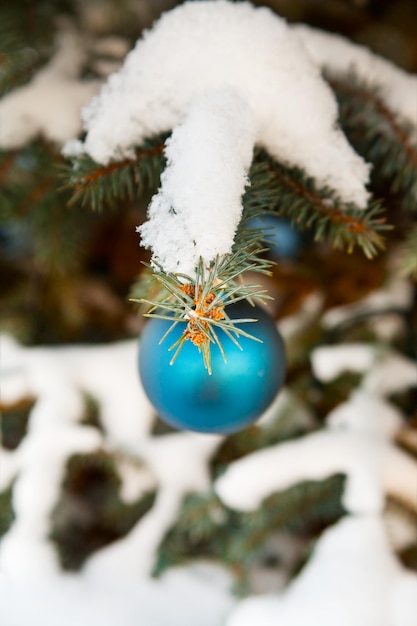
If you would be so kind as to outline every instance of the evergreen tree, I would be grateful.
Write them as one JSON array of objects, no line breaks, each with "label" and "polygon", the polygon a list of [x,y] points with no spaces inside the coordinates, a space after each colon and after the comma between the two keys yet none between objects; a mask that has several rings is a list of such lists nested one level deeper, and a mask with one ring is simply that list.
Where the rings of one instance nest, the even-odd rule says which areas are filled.
[{"label": "evergreen tree", "polygon": [[383,2],[270,3],[271,8],[224,0],[178,2],[31,0],[5,4],[0,10],[0,164],[2,456],[0,483],[0,587],[7,624],[111,624],[241,626],[248,624],[379,626],[410,626],[415,618],[417,533],[417,411],[417,180],[415,34],[410,27],[415,9],[412,0],[399,2],[396,11]]}]

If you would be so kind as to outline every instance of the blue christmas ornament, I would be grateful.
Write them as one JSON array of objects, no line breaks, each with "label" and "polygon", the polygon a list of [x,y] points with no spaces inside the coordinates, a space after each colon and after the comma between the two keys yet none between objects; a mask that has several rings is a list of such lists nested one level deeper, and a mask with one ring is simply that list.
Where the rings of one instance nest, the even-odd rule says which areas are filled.
[{"label": "blue christmas ornament", "polygon": [[196,346],[187,340],[175,361],[171,366],[172,353],[168,349],[184,332],[184,324],[178,324],[161,345],[159,341],[171,325],[170,321],[153,318],[146,325],[140,339],[139,360],[139,371],[144,389],[162,419],[175,428],[207,433],[231,433],[241,430],[255,421],[270,404],[283,384],[285,373],[285,354],[283,342],[274,322],[260,307],[253,307],[245,302],[228,306],[226,311],[231,318],[254,318],[259,321],[243,323],[239,327],[260,339],[262,343],[240,336],[238,340],[242,348],[241,351],[221,329],[215,329],[228,359],[225,363],[217,345],[211,345],[212,375],[204,366],[203,359]]},{"label": "blue christmas ornament", "polygon": [[286,259],[290,260],[295,258],[299,253],[302,243],[302,238],[300,232],[292,226],[289,220],[270,214],[266,214],[250,219],[247,224],[251,228],[255,228],[263,230],[264,234],[264,240],[269,249],[271,256],[277,259]]}]

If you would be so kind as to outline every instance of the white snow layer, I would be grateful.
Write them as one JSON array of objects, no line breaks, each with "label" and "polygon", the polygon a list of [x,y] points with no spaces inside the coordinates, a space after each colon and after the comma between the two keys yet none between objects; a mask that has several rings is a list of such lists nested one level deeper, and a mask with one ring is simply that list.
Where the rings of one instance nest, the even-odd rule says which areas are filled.
[{"label": "white snow layer", "polygon": [[[170,248],[184,236],[184,222],[200,224],[196,237],[190,241],[193,225],[187,233],[187,252],[181,245],[181,254],[213,259],[217,254],[217,238],[223,242],[219,249],[230,251],[234,233],[228,225],[224,234],[222,222],[236,223],[236,196],[242,193],[250,153],[255,141],[282,162],[302,168],[320,184],[334,188],[343,199],[366,207],[369,166],[354,151],[337,125],[337,104],[332,92],[298,38],[283,20],[266,8],[255,8],[249,4],[219,0],[186,3],[163,15],[153,28],[145,33],[127,57],[121,70],[111,76],[100,92],[82,112],[86,134],[85,142],[71,141],[63,151],[68,156],[86,152],[97,162],[105,164],[112,160],[135,157],[135,148],[147,137],[181,126],[168,148],[169,172],[163,182],[163,187],[151,209],[152,226],[144,227],[145,241],[156,248],[155,253],[166,265],[166,271],[175,266],[179,251],[171,258]],[[162,204],[164,216],[171,208],[181,214],[170,237],[160,235],[161,218],[156,219],[153,214]],[[219,206],[223,208],[223,220],[209,219],[203,214],[207,209],[217,215]],[[249,119],[245,108],[253,111],[254,122],[250,121],[247,131],[242,128],[243,118]],[[168,250],[161,253],[158,242],[167,238]],[[230,96],[230,89],[240,96],[240,104]],[[235,144],[233,157],[231,142],[241,132],[241,136]],[[213,246],[206,250],[209,239]],[[212,115],[215,101],[217,113]],[[208,220],[211,230],[205,231]]]},{"label": "white snow layer", "polygon": [[155,504],[139,521],[125,537],[108,545],[90,557],[85,567],[85,574],[96,580],[117,580],[121,574],[128,578],[149,575],[153,567],[158,547],[165,534],[174,523],[177,518],[183,498],[187,493],[207,490],[210,484],[208,466],[209,460],[223,438],[219,436],[207,436],[185,432],[154,438],[147,438],[142,443],[142,457],[147,463],[159,487]]},{"label": "white snow layer", "polygon": [[[2,461],[3,488],[14,478],[13,501],[16,519],[3,539],[0,554],[0,612],[7,626],[51,625],[110,626],[116,621],[126,626],[140,622],[144,626],[195,626],[224,626],[235,602],[230,589],[230,577],[221,569],[199,565],[171,570],[157,582],[149,578],[157,550],[164,535],[177,518],[184,494],[208,490],[210,483],[208,463],[223,437],[183,433],[154,437],[149,434],[153,410],[142,397],[135,371],[136,341],[103,346],[75,346],[71,348],[23,348],[9,337],[0,336],[2,403],[13,403],[28,395],[35,398],[26,436],[15,451],[5,451]],[[344,626],[414,626],[416,575],[406,574],[391,553],[380,520],[373,516],[382,512],[387,492],[416,508],[417,462],[390,442],[402,425],[401,413],[384,399],[385,381],[398,355],[388,353],[380,359],[373,348],[360,347],[365,357],[360,369],[364,374],[362,386],[328,416],[328,429],[256,452],[230,465],[216,484],[217,491],[227,505],[243,510],[256,508],[269,494],[300,481],[325,478],[338,471],[347,475],[343,501],[348,511],[368,516],[344,520],[323,534],[309,563],[282,596],[252,598],[242,602],[232,614],[227,626],[245,626],[249,624],[294,626],[307,621],[314,626],[328,626],[337,622]],[[75,451],[92,451],[100,447],[115,453],[120,466],[134,456],[138,459],[136,490],[157,489],[156,502],[125,537],[97,551],[87,561],[82,571],[75,575],[61,573],[49,535],[50,513],[58,498],[66,460]],[[87,391],[97,400],[106,435],[79,423],[83,406],[80,390]],[[392,388],[402,389],[413,383],[409,361],[405,363]],[[131,472],[126,478],[129,498],[133,488]],[[350,366],[354,360],[338,346]],[[122,457],[127,447],[131,454]]]},{"label": "white snow layer", "polygon": [[[413,295],[413,287],[410,281],[394,275],[395,277],[382,287],[373,291],[364,298],[355,302],[337,307],[332,308],[326,311],[322,318],[322,323],[325,328],[331,328],[358,315],[370,313],[383,313],[388,310],[393,309],[400,311],[405,311],[411,306]],[[370,316],[370,320],[374,321],[376,316]]]},{"label": "white snow layer", "polygon": [[224,626],[226,617],[235,603],[231,590],[232,579],[222,567],[203,563],[196,563],[191,566],[172,569],[158,580],[117,577],[109,583],[86,580],[85,576],[65,574],[51,580],[41,578],[29,582],[12,580],[5,576],[0,577],[0,613],[3,626],[102,626],[185,626]]},{"label": "white snow layer", "polygon": [[282,594],[254,597],[241,601],[227,621],[227,626],[277,626],[300,626],[306,624],[313,626],[415,626],[417,589],[417,576],[403,568],[394,556],[381,519],[373,516],[345,518],[324,532],[317,544],[310,560],[299,575]]},{"label": "white snow layer", "polygon": [[381,351],[378,347],[363,343],[351,343],[332,346],[323,346],[314,350],[311,357],[313,370],[317,378],[324,382],[328,382],[335,379],[341,374],[347,371],[365,373],[361,386],[374,394],[383,396],[402,391],[417,384],[417,363],[392,350]]},{"label": "white snow layer", "polygon": [[362,344],[321,347],[313,353],[313,369],[321,380],[330,381],[346,369],[365,373],[361,385],[348,399],[333,410],[327,417],[328,428],[307,435],[302,438],[279,444],[253,453],[231,464],[216,483],[215,488],[220,497],[228,506],[241,510],[254,510],[272,493],[286,489],[298,482],[323,479],[333,474],[341,473],[347,475],[343,497],[343,505],[351,513],[380,513],[383,509],[386,494],[393,495],[406,502],[413,508],[417,507],[415,492],[417,481],[417,461],[391,443],[390,439],[400,430],[402,423],[401,413],[385,399],[384,395],[413,386],[417,383],[417,366],[400,355],[388,353],[379,359],[375,358],[375,348]]},{"label": "white snow layer", "polygon": [[[110,78],[100,93],[82,113],[88,135],[82,148],[101,164],[122,157],[134,157],[134,147],[146,137],[174,128],[186,115],[194,98],[209,90],[232,87],[241,92],[257,116],[257,141],[279,159],[305,169],[321,183],[335,187],[345,198],[364,206],[367,196],[364,186],[368,179],[368,167],[349,145],[341,132],[336,128],[337,106],[331,91],[321,77],[319,71],[284,21],[266,8],[255,8],[248,3],[232,3],[225,0],[213,2],[186,3],[163,15],[153,28],[146,33],[126,59],[124,67]],[[194,177],[190,171],[190,185]]]},{"label": "white snow layer", "polygon": [[152,248],[153,258],[169,272],[180,272],[192,275],[201,257],[207,266],[214,256],[229,253],[241,215],[241,199],[247,180],[247,173],[251,163],[255,134],[255,124],[253,114],[244,98],[235,90],[228,88],[207,93],[195,100],[183,122],[175,128],[166,146],[167,167],[162,175],[160,191],[153,198],[148,210],[149,220],[139,228],[142,238],[142,245]]},{"label": "white snow layer", "polygon": [[19,148],[40,135],[52,141],[62,144],[78,134],[81,129],[81,120],[80,109],[98,92],[100,81],[84,81],[79,78],[85,58],[85,50],[79,37],[70,29],[65,29],[57,35],[57,51],[49,63],[40,70],[28,84],[16,89],[5,96],[0,102],[0,147],[4,149],[14,149]]},{"label": "white snow layer", "polygon": [[[0,570],[20,580],[57,575],[59,568],[54,549],[48,538],[51,512],[58,499],[67,460],[71,454],[105,448],[118,457],[126,450],[144,464],[140,488],[145,491],[156,485],[158,492],[155,504],[126,537],[96,552],[85,565],[85,574],[92,580],[108,581],[122,577],[147,576],[152,569],[157,548],[165,533],[176,519],[183,497],[189,492],[209,489],[208,462],[223,437],[183,433],[155,438],[149,435],[154,411],[142,390],[136,369],[137,341],[129,341],[101,346],[75,346],[68,348],[24,348],[8,336],[0,335],[2,402],[9,405],[27,396],[35,397],[35,403],[29,414],[28,432],[16,450],[5,454],[6,478],[9,483],[14,477],[13,504],[16,520],[3,538],[0,551]],[[98,430],[80,424],[84,406],[81,391],[87,392],[98,402],[100,419],[105,431],[104,439]]]},{"label": "white snow layer", "polygon": [[303,24],[292,26],[292,30],[300,39],[315,62],[335,76],[351,73],[367,85],[378,89],[381,96],[389,108],[403,117],[413,126],[417,126],[417,76],[409,74],[389,61],[379,57],[363,46],[356,44],[341,36],[319,30]]},{"label": "white snow layer", "polygon": [[[102,346],[75,346],[68,348],[24,348],[10,337],[2,335],[0,339],[2,404],[11,404],[29,396],[36,402],[30,412],[27,433],[15,451],[2,451],[2,490],[14,479],[13,492],[14,521],[2,540],[0,550],[0,613],[6,626],[48,626],[77,624],[81,626],[112,625],[117,621],[127,626],[139,623],[148,626],[194,625],[221,626],[233,602],[230,577],[221,567],[195,564],[191,567],[172,570],[158,582],[149,578],[159,544],[176,519],[184,496],[191,491],[206,491],[210,484],[208,463],[223,437],[184,433],[155,437],[149,435],[154,411],[144,396],[136,371],[137,341],[130,341]],[[94,553],[78,575],[64,574],[60,569],[55,548],[49,538],[51,513],[58,500],[68,457],[75,453],[87,453],[103,448],[116,455],[119,467],[137,458],[135,478],[132,485],[132,464],[128,473],[123,469],[127,498],[156,487],[157,495],[155,503],[125,537]],[[80,423],[84,406],[81,391],[87,392],[98,402],[100,419],[105,431],[104,437],[99,430]],[[201,604],[208,605],[202,617]],[[18,601],[24,595],[25,602]]]},{"label": "white snow layer", "polygon": [[359,388],[352,393],[347,401],[338,405],[328,415],[326,420],[329,427],[333,429],[342,429],[383,436],[387,439],[394,438],[396,434],[404,424],[403,416],[397,408],[382,398],[370,393],[365,389]]},{"label": "white snow layer", "polygon": [[221,499],[230,507],[244,511],[250,511],[258,508],[264,499],[275,492],[284,490],[299,482],[313,480],[322,480],[332,475],[340,473],[347,476],[343,498],[344,508],[353,513],[377,513],[382,511],[386,493],[396,496],[416,507],[415,492],[417,477],[417,462],[383,438],[361,432],[355,432],[332,430],[325,430],[308,435],[296,440],[276,445],[253,453],[231,464],[216,484],[216,491]]},{"label": "white snow layer", "polygon": [[84,409],[83,392],[93,397],[99,405],[100,417],[107,435],[115,445],[122,446],[128,450],[136,451],[138,444],[151,427],[154,410],[140,384],[137,372],[138,343],[134,340],[105,345],[88,345],[53,348],[25,348],[6,335],[0,335],[1,365],[1,390],[3,403],[10,404],[26,396],[36,397],[37,401],[31,413],[31,427],[47,428],[66,423],[74,423],[80,420]]}]

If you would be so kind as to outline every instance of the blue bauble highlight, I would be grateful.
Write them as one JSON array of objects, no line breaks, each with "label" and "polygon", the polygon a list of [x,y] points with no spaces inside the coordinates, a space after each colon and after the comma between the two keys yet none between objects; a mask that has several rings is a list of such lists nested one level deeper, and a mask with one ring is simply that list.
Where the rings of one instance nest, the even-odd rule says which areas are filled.
[{"label": "blue bauble highlight", "polygon": [[284,218],[269,214],[265,214],[248,220],[247,227],[259,229],[264,231],[264,240],[269,249],[271,256],[277,259],[286,259],[290,260],[295,258],[300,251],[302,244],[302,237],[299,231],[291,225],[290,221]]},{"label": "blue bauble highlight", "polygon": [[139,371],[144,389],[162,419],[175,428],[207,433],[231,433],[242,429],[254,422],[270,404],[283,384],[285,373],[285,351],[283,341],[273,320],[258,306],[253,307],[245,302],[227,306],[227,313],[232,318],[256,318],[257,322],[249,322],[238,325],[244,330],[260,339],[262,343],[243,337],[237,338],[243,350],[240,350],[222,330],[216,329],[227,358],[226,364],[218,347],[212,343],[211,352],[212,372],[210,376],[203,365],[203,359],[196,346],[187,341],[173,365],[169,364],[173,354],[167,349],[183,334],[185,324],[178,324],[160,346],[159,341],[171,325],[170,321],[153,318],[146,325],[140,338],[139,355]]}]

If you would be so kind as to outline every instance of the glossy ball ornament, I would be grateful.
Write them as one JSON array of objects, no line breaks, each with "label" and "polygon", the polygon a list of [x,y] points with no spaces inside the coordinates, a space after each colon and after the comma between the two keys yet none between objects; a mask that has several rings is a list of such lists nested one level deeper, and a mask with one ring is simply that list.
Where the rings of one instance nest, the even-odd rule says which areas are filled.
[{"label": "glossy ball ornament", "polygon": [[270,404],[283,384],[285,373],[285,351],[283,341],[272,318],[258,306],[252,307],[246,302],[228,306],[226,310],[231,318],[254,318],[259,321],[239,324],[239,328],[260,339],[262,343],[239,335],[240,350],[221,329],[215,328],[227,358],[225,362],[217,345],[211,344],[212,375],[204,367],[202,355],[190,341],[186,342],[174,363],[170,365],[172,354],[168,349],[184,332],[184,324],[178,324],[161,345],[159,341],[171,325],[171,321],[154,318],[149,321],[142,332],[139,349],[139,371],[144,389],[161,418],[175,428],[207,433],[231,433],[241,430],[255,421]]},{"label": "glossy ball ornament", "polygon": [[269,249],[270,255],[276,259],[285,259],[290,260],[296,258],[299,253],[302,246],[302,236],[300,232],[292,226],[289,220],[270,214],[265,214],[251,219],[247,222],[249,227],[263,230],[264,234],[264,240]]}]

